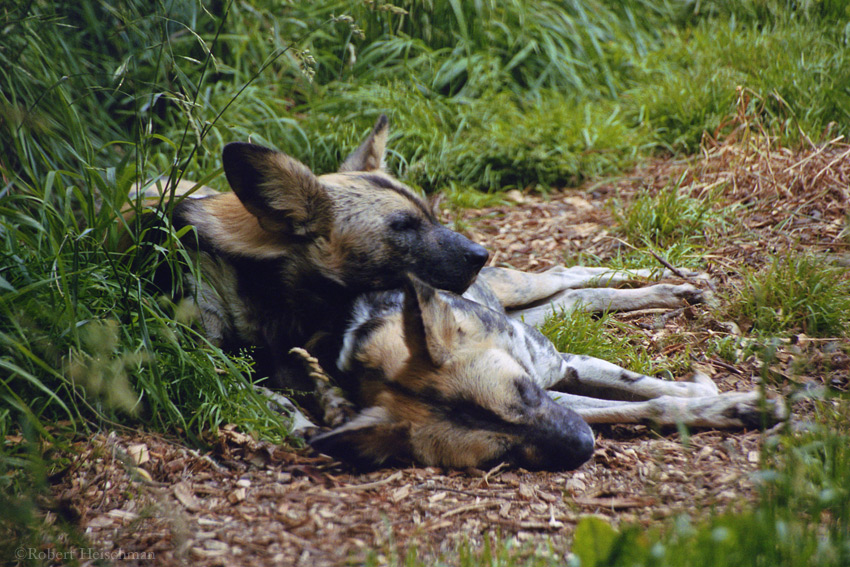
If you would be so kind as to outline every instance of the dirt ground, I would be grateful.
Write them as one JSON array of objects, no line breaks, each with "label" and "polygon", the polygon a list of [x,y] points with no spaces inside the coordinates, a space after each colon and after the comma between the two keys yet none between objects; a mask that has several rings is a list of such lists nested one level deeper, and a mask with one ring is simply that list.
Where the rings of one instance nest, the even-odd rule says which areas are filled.
[{"label": "dirt ground", "polygon": [[[386,469],[363,475],[310,451],[255,441],[234,426],[221,430],[216,450],[202,455],[161,436],[145,433],[104,433],[84,442],[73,466],[52,476],[58,511],[75,519],[97,550],[128,565],[330,565],[396,562],[414,547],[419,558],[434,558],[455,565],[459,543],[478,549],[486,537],[515,542],[528,553],[567,555],[576,520],[587,514],[603,515],[613,523],[652,524],[681,513],[694,515],[744,506],[756,496],[756,478],[765,434],[755,431],[692,431],[684,440],[679,433],[642,426],[597,427],[597,447],[592,461],[570,473],[531,472],[500,467],[488,471],[427,468]],[[739,266],[762,266],[770,254],[806,249],[848,266],[850,239],[846,234],[850,204],[850,147],[838,141],[797,153],[773,147],[766,139],[708,146],[703,155],[685,162],[659,160],[613,182],[601,181],[544,198],[515,191],[508,194],[511,204],[445,215],[492,252],[491,263],[535,271],[557,264],[582,251],[606,260],[625,246],[615,232],[609,204],[614,197],[625,204],[642,188],[661,189],[684,174],[682,185],[695,195],[718,189],[724,202],[745,204],[732,238],[707,235],[706,269],[720,297],[735,285]],[[760,372],[755,358],[729,364],[710,352],[708,346],[715,338],[735,331],[705,306],[694,306],[671,315],[651,311],[617,316],[630,324],[630,337],[655,357],[670,356],[688,347],[695,362],[710,370],[722,391],[753,389]],[[773,372],[792,385],[847,389],[850,363],[846,341],[816,340],[800,335],[781,348]],[[794,407],[796,421],[804,421],[810,412],[804,402]],[[800,356],[808,360],[803,370],[791,368]]]}]

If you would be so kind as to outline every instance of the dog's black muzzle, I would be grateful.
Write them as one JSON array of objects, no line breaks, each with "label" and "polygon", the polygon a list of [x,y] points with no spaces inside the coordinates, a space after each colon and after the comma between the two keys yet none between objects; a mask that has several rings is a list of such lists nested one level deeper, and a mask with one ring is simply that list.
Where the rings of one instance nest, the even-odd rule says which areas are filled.
[{"label": "dog's black muzzle", "polygon": [[490,253],[482,246],[473,242],[462,235],[444,227],[440,227],[435,233],[436,244],[417,266],[416,275],[436,288],[442,289],[461,294],[471,285],[478,273],[488,260]]}]

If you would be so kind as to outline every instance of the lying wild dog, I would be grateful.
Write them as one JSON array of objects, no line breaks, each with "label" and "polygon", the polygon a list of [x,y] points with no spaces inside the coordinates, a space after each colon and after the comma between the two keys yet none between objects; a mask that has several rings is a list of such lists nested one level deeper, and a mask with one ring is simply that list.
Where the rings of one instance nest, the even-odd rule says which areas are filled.
[{"label": "lying wild dog", "polygon": [[[417,195],[382,169],[388,130],[388,119],[381,115],[368,138],[344,161],[337,173],[315,176],[307,166],[283,153],[248,143],[230,143],[223,150],[223,168],[233,192],[181,200],[172,211],[175,231],[190,225],[195,229],[182,238],[181,245],[199,260],[201,279],[187,273],[184,295],[196,299],[206,334],[211,341],[228,350],[257,346],[258,376],[268,375],[272,387],[302,390],[313,387],[300,372],[290,372],[289,348],[304,345],[312,336],[341,336],[355,298],[363,292],[400,287],[408,271],[433,286],[461,293],[468,287],[488,258],[487,250],[439,223],[429,206]],[[330,352],[338,351],[338,345],[325,341]],[[160,215],[146,215],[154,223],[159,222]],[[192,184],[185,184],[174,193],[181,193]]]},{"label": "lying wild dog", "polygon": [[[586,460],[593,448],[593,434],[576,412],[590,421],[630,421],[646,419],[714,426],[740,426],[756,418],[753,394],[718,396],[709,379],[683,385],[640,376],[603,361],[559,354],[536,330],[506,316],[505,309],[529,322],[538,322],[553,305],[623,310],[647,307],[676,307],[701,297],[696,287],[659,285],[635,290],[573,289],[622,281],[622,273],[585,268],[555,269],[540,275],[493,268],[483,270],[465,299],[453,294],[466,291],[489,256],[484,249],[439,224],[421,198],[381,169],[387,134],[387,118],[381,117],[367,140],[345,160],[338,173],[316,176],[304,165],[285,154],[250,144],[228,144],[223,153],[224,170],[233,192],[180,201],[173,209],[174,228],[195,227],[181,242],[199,260],[201,277],[186,276],[187,295],[196,298],[208,338],[225,348],[261,347],[259,376],[269,374],[273,387],[312,391],[314,384],[287,359],[291,347],[307,346],[363,411],[348,423],[312,440],[318,449],[366,464],[378,464],[397,459],[452,466],[481,466],[504,459],[529,468],[573,468]],[[636,406],[598,401],[596,409],[560,393],[552,401],[545,389],[623,397],[700,396],[693,402],[660,398]]]},{"label": "lying wild dog", "polygon": [[586,286],[614,285],[636,276],[649,277],[649,271],[623,272],[578,267],[535,274],[486,267],[463,296],[437,290],[412,276],[404,289],[365,294],[356,301],[336,364],[336,373],[344,384],[357,384],[351,398],[359,412],[348,423],[310,439],[311,446],[322,452],[366,467],[402,461],[456,467],[488,467],[503,461],[531,469],[574,469],[590,458],[594,445],[593,434],[587,423],[634,423],[648,421],[663,425],[682,424],[705,427],[753,427],[782,418],[782,408],[773,406],[763,413],[759,392],[721,394],[709,377],[697,374],[692,382],[666,381],[638,374],[597,358],[559,353],[539,331],[520,320],[527,317],[538,321],[554,309],[626,310],[674,306],[700,299],[700,290],[690,285],[656,285],[635,289],[595,288]]}]

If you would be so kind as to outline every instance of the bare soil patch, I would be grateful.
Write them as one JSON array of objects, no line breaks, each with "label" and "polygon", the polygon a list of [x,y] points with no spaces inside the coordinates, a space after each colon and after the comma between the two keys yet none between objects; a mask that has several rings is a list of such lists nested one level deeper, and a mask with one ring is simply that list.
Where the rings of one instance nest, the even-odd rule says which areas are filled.
[{"label": "bare soil patch", "polygon": [[[97,550],[153,553],[157,565],[330,565],[390,562],[415,547],[420,558],[438,558],[456,564],[458,545],[466,541],[475,549],[487,538],[516,539],[529,552],[567,554],[573,527],[584,514],[600,514],[613,521],[651,525],[677,514],[696,515],[745,505],[757,495],[756,477],[764,434],[756,431],[698,431],[683,439],[677,431],[657,431],[647,426],[599,427],[597,449],[591,462],[571,473],[534,473],[497,467],[491,471],[426,468],[386,469],[363,475],[310,451],[257,441],[233,428],[220,431],[214,451],[202,455],[161,436],[142,432],[101,434],[79,443],[79,452],[70,467],[53,475],[56,514],[73,517]],[[562,263],[565,257],[583,250],[608,259],[624,245],[615,232],[608,204],[613,196],[624,204],[642,188],[660,189],[681,176],[692,191],[722,189],[723,200],[747,204],[733,234],[709,241],[705,265],[719,292],[735,284],[740,265],[762,266],[771,254],[807,249],[823,254],[824,261],[846,262],[850,249],[847,228],[850,198],[850,148],[837,142],[796,152],[774,147],[766,140],[746,140],[707,149],[704,155],[686,162],[657,160],[621,179],[546,196],[513,193],[515,204],[459,213],[469,235],[493,251],[492,262],[534,271]],[[728,331],[706,306],[694,306],[660,322],[657,313],[623,314],[635,330],[630,335],[656,357],[688,347],[695,361],[710,369],[722,390],[755,388],[760,369],[753,358],[731,366],[706,351],[711,339]],[[847,340],[801,340],[782,346],[775,371],[788,378],[786,392],[796,384],[848,388]],[[803,373],[790,368],[800,356],[808,361]],[[796,419],[807,419],[806,403],[795,406]],[[151,565],[150,558],[121,562]]]}]

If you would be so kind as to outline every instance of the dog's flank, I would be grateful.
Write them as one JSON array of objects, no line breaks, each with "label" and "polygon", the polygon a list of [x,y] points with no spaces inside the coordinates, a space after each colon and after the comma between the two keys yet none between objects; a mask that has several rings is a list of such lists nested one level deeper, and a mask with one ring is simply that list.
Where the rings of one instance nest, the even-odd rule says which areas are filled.
[{"label": "dog's flank", "polygon": [[399,287],[408,271],[437,287],[463,292],[489,257],[485,249],[441,225],[421,197],[381,169],[388,132],[387,117],[381,116],[368,138],[346,159],[337,173],[316,176],[306,165],[280,152],[247,143],[228,143],[223,152],[224,171],[233,192],[180,202],[174,209],[174,227],[194,226],[194,232],[183,239],[183,246],[197,256],[203,277],[198,280],[187,274],[188,296],[197,298],[206,334],[212,341],[228,349],[253,346],[263,349],[257,356],[275,388],[306,388],[310,385],[289,369],[288,348],[307,344],[311,338],[340,335],[354,298],[362,292]]}]

